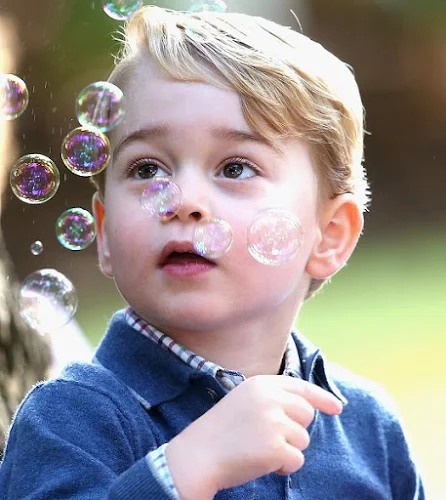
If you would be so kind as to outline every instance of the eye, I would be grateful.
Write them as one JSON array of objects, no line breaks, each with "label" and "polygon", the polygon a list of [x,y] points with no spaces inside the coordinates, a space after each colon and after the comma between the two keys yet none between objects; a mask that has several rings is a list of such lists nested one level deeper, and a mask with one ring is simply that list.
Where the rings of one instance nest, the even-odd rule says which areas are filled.
[{"label": "eye", "polygon": [[166,171],[161,168],[156,161],[149,159],[142,158],[135,161],[130,164],[128,176],[138,179],[150,179],[156,177],[168,177],[169,175]]},{"label": "eye", "polygon": [[235,158],[228,161],[221,169],[219,173],[218,177],[222,177],[230,179],[245,179],[253,177],[258,175],[258,169],[254,164],[247,160],[243,158]]}]

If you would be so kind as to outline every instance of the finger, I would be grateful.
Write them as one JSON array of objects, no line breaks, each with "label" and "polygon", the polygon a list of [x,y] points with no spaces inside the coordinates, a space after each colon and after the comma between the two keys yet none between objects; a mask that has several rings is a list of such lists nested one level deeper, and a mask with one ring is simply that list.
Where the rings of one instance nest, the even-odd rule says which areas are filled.
[{"label": "finger", "polygon": [[275,471],[278,475],[288,475],[293,473],[300,469],[304,465],[305,459],[303,453],[298,449],[287,443],[285,445],[284,458],[284,462],[281,468]]},{"label": "finger", "polygon": [[306,428],[309,426],[314,419],[315,414],[315,410],[311,404],[305,399],[301,396],[284,391],[283,394],[281,404],[282,402],[282,407],[287,416],[295,422]]},{"label": "finger", "polygon": [[308,431],[303,427],[299,424],[290,419],[289,418],[289,423],[286,429],[284,436],[288,444],[301,451],[305,450],[309,446],[310,442],[310,437]]},{"label": "finger", "polygon": [[284,389],[300,396],[306,400],[312,407],[330,415],[337,415],[341,413],[343,408],[342,404],[334,395],[310,382],[282,375]]}]

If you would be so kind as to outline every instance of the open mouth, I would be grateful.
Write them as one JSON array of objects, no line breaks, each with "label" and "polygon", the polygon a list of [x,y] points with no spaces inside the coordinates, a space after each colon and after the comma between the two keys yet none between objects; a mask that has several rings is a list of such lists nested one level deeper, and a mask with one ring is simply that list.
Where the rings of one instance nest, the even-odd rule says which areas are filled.
[{"label": "open mouth", "polygon": [[164,247],[160,257],[159,265],[164,271],[173,276],[194,276],[210,270],[216,266],[215,262],[198,254],[190,242],[180,242],[174,241],[169,243]]},{"label": "open mouth", "polygon": [[167,256],[162,263],[162,265],[187,265],[204,263],[213,264],[209,260],[202,256],[196,253],[190,252],[178,252],[174,251]]}]

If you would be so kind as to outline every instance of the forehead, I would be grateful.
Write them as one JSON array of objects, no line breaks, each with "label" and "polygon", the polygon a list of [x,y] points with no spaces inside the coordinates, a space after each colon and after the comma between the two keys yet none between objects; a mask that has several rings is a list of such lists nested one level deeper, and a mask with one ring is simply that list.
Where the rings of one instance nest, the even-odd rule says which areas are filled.
[{"label": "forehead", "polygon": [[235,91],[202,82],[179,81],[172,77],[148,57],[140,60],[130,69],[121,87],[126,97],[126,112],[124,120],[111,134],[112,143],[116,144],[123,137],[135,130],[156,124],[164,123],[187,132],[188,130],[209,127],[213,128],[223,125],[252,132],[243,115],[240,98]]}]

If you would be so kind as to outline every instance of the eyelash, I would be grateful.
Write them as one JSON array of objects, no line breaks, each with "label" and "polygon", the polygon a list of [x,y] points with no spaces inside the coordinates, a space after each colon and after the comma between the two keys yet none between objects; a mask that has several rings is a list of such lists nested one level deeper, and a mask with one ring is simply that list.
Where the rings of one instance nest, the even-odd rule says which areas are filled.
[{"label": "eyelash", "polygon": [[[131,177],[134,172],[140,167],[149,163],[158,168],[163,169],[160,164],[156,160],[149,158],[136,158],[135,160],[131,161],[125,173],[127,177]],[[219,172],[223,169],[228,165],[235,163],[251,168],[256,174],[260,174],[260,169],[254,164],[250,161],[245,158],[239,157],[235,157],[229,159],[219,167]]]}]

